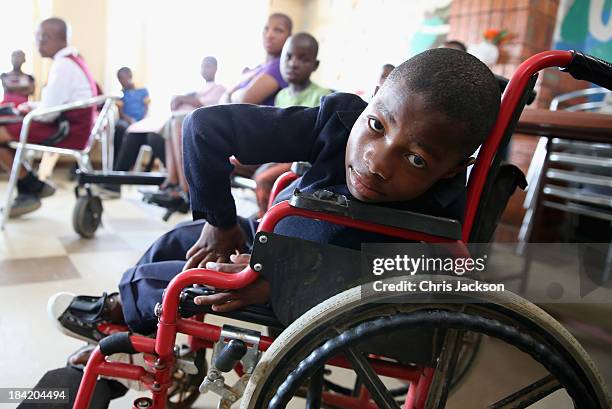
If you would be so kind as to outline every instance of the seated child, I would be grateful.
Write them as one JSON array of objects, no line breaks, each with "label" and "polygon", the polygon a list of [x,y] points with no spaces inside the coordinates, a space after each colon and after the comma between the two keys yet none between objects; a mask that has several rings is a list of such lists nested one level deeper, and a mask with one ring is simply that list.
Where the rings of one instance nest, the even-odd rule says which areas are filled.
[{"label": "seated child", "polygon": [[306,106],[310,107],[319,106],[322,97],[331,93],[330,89],[322,87],[310,80],[311,74],[318,68],[319,64],[317,57],[319,45],[316,39],[311,35],[307,33],[298,33],[288,38],[283,47],[281,55],[281,74],[283,78],[288,84],[288,86],[279,91],[275,98],[275,106],[283,108],[291,106]]},{"label": "seated child", "polygon": [[150,101],[148,89],[144,88],[136,88],[134,83],[131,69],[127,67],[121,67],[117,73],[117,77],[122,87],[122,91],[123,95],[119,104],[120,108],[120,118],[129,124],[142,120],[146,115]]},{"label": "seated child", "polygon": [[21,67],[26,62],[25,53],[21,50],[12,51],[11,58],[11,62],[13,67],[12,71],[7,72],[0,74],[0,79],[4,92],[3,98],[0,104],[7,103],[13,103],[15,107],[23,103],[27,103],[29,96],[34,94],[35,86],[35,81],[34,77],[23,72]]},{"label": "seated child", "polygon": [[[117,78],[122,87],[122,95],[121,100],[117,102],[120,118],[115,126],[114,143],[114,160],[113,169],[117,171],[129,171],[135,164],[140,150],[143,145],[147,145],[152,148],[153,156],[145,167],[145,171],[150,171],[156,158],[164,162],[165,158],[164,140],[159,134],[152,132],[127,132],[130,125],[143,119],[147,116],[150,100],[149,93],[146,87],[136,88],[131,69],[127,67],[122,67],[117,72]],[[121,192],[121,186],[113,184],[104,184],[100,186],[106,190],[107,198],[113,197]]]},{"label": "seated child", "polygon": [[203,88],[199,91],[183,95],[174,96],[171,101],[171,109],[174,113],[173,117],[164,124],[165,152],[166,157],[164,163],[167,170],[167,177],[158,190],[149,197],[149,202],[166,204],[173,202],[178,206],[184,202],[189,209],[188,185],[183,172],[182,143],[182,130],[183,114],[203,106],[209,106],[218,104],[221,97],[225,91],[225,87],[215,82],[218,63],[216,58],[212,56],[207,56],[202,59],[200,67],[200,74],[204,82]]},{"label": "seated child", "polygon": [[[102,321],[127,324],[134,332],[149,334],[155,331],[157,320],[153,310],[171,279],[183,270],[196,267],[208,267],[224,271],[238,271],[248,260],[248,254],[236,256],[236,252],[247,252],[252,246],[257,220],[237,217],[229,176],[232,170],[229,158],[233,155],[243,163],[309,161],[313,167],[280,194],[276,201],[286,199],[295,187],[308,193],[324,188],[359,201],[461,220],[465,204],[465,168],[474,161],[470,156],[483,141],[492,128],[500,106],[500,89],[491,71],[476,58],[466,53],[450,49],[432,49],[424,52],[399,65],[391,74],[369,104],[355,95],[339,93],[324,97],[319,108],[293,107],[284,109],[249,105],[228,105],[197,109],[187,117],[184,128],[185,169],[191,192],[194,221],[181,224],[157,240],[136,265],[124,274],[119,285],[120,294],[90,300],[99,307],[97,317],[87,324],[73,319],[78,300],[67,294],[56,295],[50,302],[50,310],[64,332],[95,342],[103,336],[94,324]],[[275,233],[359,250],[362,242],[385,242],[387,237],[316,220],[292,217],[279,222]],[[198,303],[211,305],[214,311],[224,312],[252,304],[264,304],[270,300],[270,283],[263,277],[244,289],[196,298]]]},{"label": "seated child", "polygon": [[204,106],[209,106],[218,104],[221,97],[225,91],[224,86],[215,82],[215,78],[218,65],[217,59],[212,56],[207,56],[202,59],[200,67],[200,73],[205,82],[201,90],[183,95],[177,95],[172,98],[171,105],[171,110],[174,111],[192,110]]},{"label": "seated child", "polygon": [[[127,129],[130,125],[141,120],[146,116],[150,102],[149,92],[146,87],[136,88],[133,79],[133,75],[131,69],[127,67],[122,67],[117,72],[117,78],[122,88],[122,98],[117,102],[120,117],[115,127],[114,145],[115,155],[119,158]],[[136,149],[136,155],[141,145],[129,147],[130,156],[137,157],[130,152]],[[115,170],[127,170],[131,167],[133,161],[127,164],[127,169],[123,166],[119,169],[116,165]],[[115,165],[120,161],[116,158]],[[138,139],[147,139],[143,136]]]},{"label": "seated child", "polygon": [[[317,59],[318,49],[318,42],[312,35],[305,33],[298,33],[288,38],[284,44],[281,56],[280,68],[282,77],[289,85],[278,93],[275,99],[275,106],[282,108],[293,106],[303,106],[312,107],[319,106],[322,97],[331,93],[330,89],[319,86],[310,80],[310,76],[318,67],[319,63]],[[272,163],[260,166],[253,176],[257,184],[256,194],[260,218],[267,209],[269,197],[274,183],[279,176],[290,170],[291,164],[283,163]]]}]

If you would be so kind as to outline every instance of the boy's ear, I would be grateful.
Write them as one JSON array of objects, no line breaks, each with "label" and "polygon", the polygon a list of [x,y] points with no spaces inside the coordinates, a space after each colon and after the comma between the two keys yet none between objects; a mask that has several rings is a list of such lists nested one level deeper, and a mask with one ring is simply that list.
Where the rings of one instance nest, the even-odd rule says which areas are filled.
[{"label": "boy's ear", "polygon": [[314,67],[313,72],[317,70],[319,66],[320,61],[318,60],[316,60],[315,63]]},{"label": "boy's ear", "polygon": [[475,163],[475,158],[473,157],[469,157],[443,175],[442,178],[451,178],[453,177],[460,172],[464,170]]}]

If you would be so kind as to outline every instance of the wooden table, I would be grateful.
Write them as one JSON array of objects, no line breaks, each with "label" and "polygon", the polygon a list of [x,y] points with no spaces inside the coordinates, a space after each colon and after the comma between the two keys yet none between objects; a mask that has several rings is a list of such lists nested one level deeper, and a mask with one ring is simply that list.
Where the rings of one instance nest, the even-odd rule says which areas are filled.
[{"label": "wooden table", "polygon": [[612,143],[612,114],[608,114],[585,112],[552,111],[543,109],[525,109],[518,122],[515,131],[517,133],[541,136],[558,137],[570,139],[597,142]]}]

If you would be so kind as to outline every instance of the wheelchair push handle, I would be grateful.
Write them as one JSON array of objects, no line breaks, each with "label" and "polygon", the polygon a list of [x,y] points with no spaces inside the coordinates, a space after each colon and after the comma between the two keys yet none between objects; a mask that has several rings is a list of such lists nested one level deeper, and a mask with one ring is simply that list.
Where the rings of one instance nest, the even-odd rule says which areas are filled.
[{"label": "wheelchair push handle", "polygon": [[612,64],[596,57],[577,51],[571,51],[573,58],[569,64],[561,70],[570,74],[576,79],[588,81],[612,91]]}]

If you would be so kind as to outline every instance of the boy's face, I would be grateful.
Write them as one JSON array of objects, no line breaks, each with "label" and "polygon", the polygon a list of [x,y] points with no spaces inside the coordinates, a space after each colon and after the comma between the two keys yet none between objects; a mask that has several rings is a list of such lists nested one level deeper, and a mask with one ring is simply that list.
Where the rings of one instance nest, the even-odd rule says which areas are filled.
[{"label": "boy's face", "polygon": [[40,55],[44,58],[52,58],[56,53],[67,45],[65,40],[59,32],[57,27],[53,23],[47,22],[42,22],[37,29],[36,38],[37,45]]},{"label": "boy's face", "polygon": [[289,30],[284,19],[279,17],[270,17],[265,26],[263,32],[263,42],[264,48],[268,54],[279,56],[286,40],[290,36]]},{"label": "boy's face", "polygon": [[290,37],[285,44],[281,56],[281,63],[280,67],[282,76],[288,83],[303,84],[309,80],[311,73],[317,69],[319,63],[316,58],[315,50],[307,39]]},{"label": "boy's face", "polygon": [[217,69],[217,66],[213,63],[207,60],[203,60],[201,64],[201,76],[207,81],[214,81]]},{"label": "boy's face", "polygon": [[131,71],[122,71],[118,73],[118,79],[123,89],[129,89],[133,87],[132,76],[132,75]]},{"label": "boy's face", "polygon": [[351,131],[346,149],[345,162],[347,185],[351,194],[356,198],[365,202],[387,202],[404,201],[416,198],[424,193],[439,179],[451,177],[466,167],[465,158],[452,149],[453,144],[449,142],[461,137],[462,127],[452,123],[444,114],[427,107],[422,96],[415,93],[405,95],[393,86],[385,86],[377,94],[356,121]]}]

